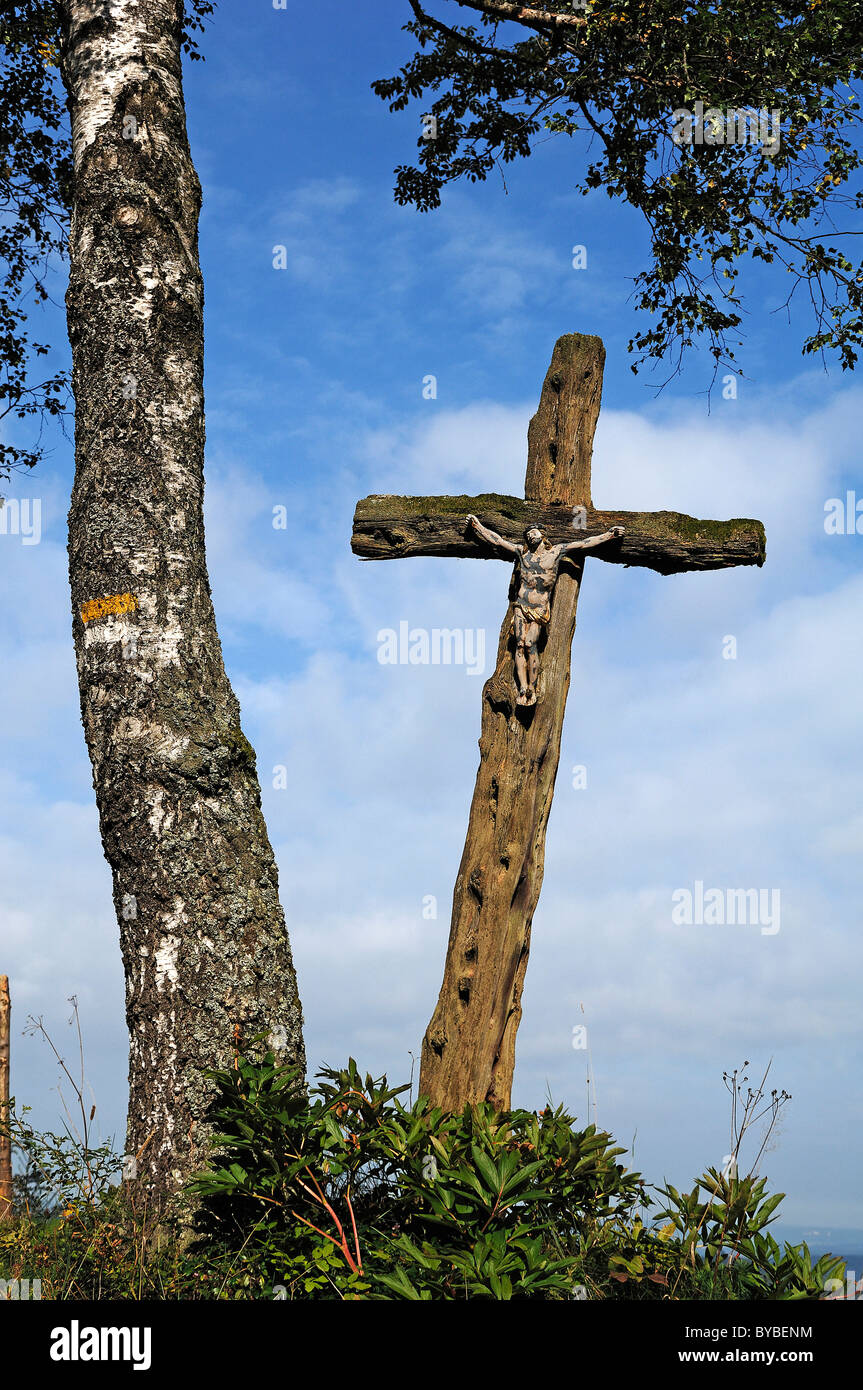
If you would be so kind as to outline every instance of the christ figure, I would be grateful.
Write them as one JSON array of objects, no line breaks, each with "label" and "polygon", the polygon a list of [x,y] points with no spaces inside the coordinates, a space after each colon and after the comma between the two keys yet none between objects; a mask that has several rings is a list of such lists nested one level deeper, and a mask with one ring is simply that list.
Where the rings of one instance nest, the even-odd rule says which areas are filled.
[{"label": "christ figure", "polygon": [[501,553],[515,558],[518,577],[518,588],[514,603],[513,629],[515,641],[514,664],[518,706],[533,706],[537,700],[537,683],[540,661],[540,642],[551,616],[551,602],[561,560],[566,556],[601,545],[624,534],[624,527],[618,525],[599,535],[556,545],[549,542],[540,527],[534,525],[526,528],[523,545],[512,542],[482,525],[472,513],[467,522],[478,536]]}]

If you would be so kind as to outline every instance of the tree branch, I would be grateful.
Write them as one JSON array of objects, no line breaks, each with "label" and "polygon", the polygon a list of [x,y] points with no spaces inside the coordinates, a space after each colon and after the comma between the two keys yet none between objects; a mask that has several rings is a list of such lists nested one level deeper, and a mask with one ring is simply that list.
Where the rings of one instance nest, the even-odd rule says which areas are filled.
[{"label": "tree branch", "polygon": [[518,56],[510,50],[502,50],[495,47],[486,46],[472,36],[452,27],[428,14],[422,9],[419,0],[408,0],[418,23],[428,26],[432,30],[466,48],[471,52],[483,57],[493,57],[503,60],[510,60]]},{"label": "tree branch", "polygon": [[556,33],[576,28],[584,28],[588,20],[583,16],[557,13],[513,3],[509,0],[455,0],[458,4],[497,19],[509,20],[541,32],[549,31]]}]

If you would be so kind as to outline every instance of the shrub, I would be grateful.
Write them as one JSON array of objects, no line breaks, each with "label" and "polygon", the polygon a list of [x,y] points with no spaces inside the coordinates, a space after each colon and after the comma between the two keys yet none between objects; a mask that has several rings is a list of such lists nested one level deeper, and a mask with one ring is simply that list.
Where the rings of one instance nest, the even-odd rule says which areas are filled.
[{"label": "shrub", "polygon": [[765,1180],[726,1178],[712,1169],[684,1196],[665,1186],[655,1221],[647,1225],[642,1214],[655,1204],[640,1175],[616,1162],[624,1151],[593,1126],[581,1130],[562,1108],[500,1113],[485,1104],[447,1115],[422,1098],[408,1107],[398,1099],[408,1087],[389,1088],[385,1079],[362,1078],[353,1059],[345,1070],[323,1069],[309,1095],[295,1074],[269,1057],[215,1073],[218,1161],[192,1185],[201,1205],[197,1224],[202,1245],[238,1261],[261,1292],[283,1297],[446,1299],[481,1298],[816,1298],[842,1262],[827,1256],[813,1265],[806,1246],[781,1248],[764,1232],[783,1196],[767,1197]]},{"label": "shrub", "polygon": [[[353,1059],[344,1070],[323,1069],[308,1092],[297,1075],[269,1056],[213,1073],[218,1087],[212,1112],[217,1128],[211,1169],[195,1178],[188,1193],[195,1215],[195,1238],[154,1225],[136,1185],[118,1182],[120,1159],[109,1146],[74,1145],[72,1134],[40,1134],[13,1112],[10,1126],[23,1170],[16,1181],[16,1218],[0,1227],[0,1279],[40,1279],[43,1299],[404,1299],[414,1301],[479,1299],[812,1299],[822,1297],[827,1279],[845,1277],[843,1261],[828,1255],[814,1263],[806,1245],[781,1247],[767,1231],[783,1198],[751,1173],[738,1179],[736,1160],[748,1122],[732,1125],[733,1164],[704,1174],[689,1193],[667,1186],[653,1190],[619,1161],[625,1152],[593,1125],[580,1129],[562,1107],[499,1113],[486,1104],[448,1115],[421,1098],[411,1105],[383,1078],[362,1077]],[[759,1116],[757,1102],[743,1113]]]}]

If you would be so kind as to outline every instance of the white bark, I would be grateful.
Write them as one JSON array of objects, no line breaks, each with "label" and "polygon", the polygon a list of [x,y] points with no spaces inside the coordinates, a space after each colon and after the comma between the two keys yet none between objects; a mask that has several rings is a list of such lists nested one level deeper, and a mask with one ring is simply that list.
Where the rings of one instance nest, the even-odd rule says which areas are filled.
[{"label": "white bark", "polygon": [[272,852],[261,813],[254,755],[240,729],[239,708],[224,671],[206,571],[203,525],[203,289],[196,246],[200,191],[186,137],[181,68],[182,7],[178,0],[66,0],[63,69],[71,106],[75,175],[67,304],[76,400],[76,476],[70,515],[70,573],[83,724],[93,765],[103,844],[111,868],[127,979],[127,1013],[130,1032],[130,1100],[127,1146],[157,1198],[172,1191],[203,1157],[212,1087],[201,1070],[226,1063],[257,1035],[284,1036],[283,1058],[303,1065],[302,1018]]}]

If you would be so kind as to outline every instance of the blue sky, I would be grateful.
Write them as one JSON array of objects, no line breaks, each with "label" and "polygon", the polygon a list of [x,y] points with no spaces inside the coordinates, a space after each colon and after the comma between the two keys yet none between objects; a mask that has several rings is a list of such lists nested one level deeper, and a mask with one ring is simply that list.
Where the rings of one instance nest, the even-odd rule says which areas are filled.
[{"label": "blue sky", "polygon": [[[763,270],[750,276],[738,398],[705,400],[711,362],[702,351],[661,394],[631,371],[624,344],[642,324],[628,300],[647,245],[636,215],[599,193],[584,201],[572,191],[583,150],[552,138],[500,179],[447,191],[440,211],[423,216],[392,202],[393,167],[414,157],[420,109],[393,117],[368,88],[407,56],[406,0],[273,9],[269,0],[224,1],[204,40],[207,60],[187,73],[188,127],[204,190],[201,247],[206,289],[209,567],[226,661],[255,747],[303,999],[311,1067],[356,1057],[363,1068],[407,1080],[440,985],[452,891],[475,773],[482,681],[459,666],[383,665],[376,658],[382,629],[456,627],[483,631],[491,654],[505,608],[508,570],[497,564],[438,559],[363,566],[348,548],[353,504],[368,492],[522,491],[527,427],[556,337],[571,330],[600,334],[609,352],[593,473],[596,505],[762,517],[769,537],[765,568],[667,578],[587,561],[564,740],[519,1037],[515,1102],[538,1108],[549,1094],[586,1119],[588,1052],[573,1047],[573,1028],[587,1024],[598,1121],[628,1147],[650,1180],[685,1184],[728,1152],[728,1102],[720,1076],[748,1058],[794,1095],[760,1170],[787,1196],[785,1219],[805,1226],[863,1226],[856,1162],[861,1120],[860,739],[862,536],[825,534],[825,502],[863,484],[859,452],[861,384],[799,355],[809,320],[781,312],[786,286]],[[0,969],[11,975],[15,1024],[13,1089],[45,1125],[57,1120],[56,1069],[44,1043],[19,1035],[27,1014],[39,1015],[70,1052],[67,997],[78,996],[102,1133],[123,1135],[126,1042],[120,957],[78,709],[64,556],[72,450],[60,437],[39,473],[13,481],[7,496],[41,500],[44,532],[38,546],[0,534],[5,717],[0,735]],[[781,929],[672,921],[672,894],[695,886],[780,891]],[[587,247],[587,269],[572,269],[573,245]],[[437,377],[437,399],[422,398],[426,376]],[[277,506],[287,507],[287,527],[272,527]],[[51,328],[64,356],[61,318]]]}]

